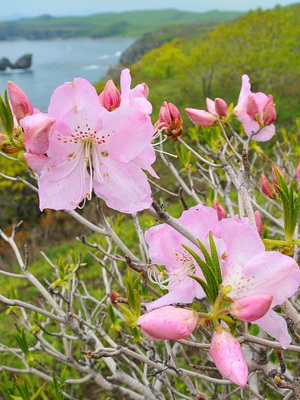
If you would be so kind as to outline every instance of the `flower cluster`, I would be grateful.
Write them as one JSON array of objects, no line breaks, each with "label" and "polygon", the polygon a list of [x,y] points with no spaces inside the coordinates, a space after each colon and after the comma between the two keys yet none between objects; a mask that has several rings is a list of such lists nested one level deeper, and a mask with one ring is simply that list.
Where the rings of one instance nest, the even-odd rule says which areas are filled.
[{"label": "flower cluster", "polygon": [[[292,258],[275,251],[265,251],[265,247],[256,229],[249,224],[248,219],[217,217],[221,214],[214,209],[200,204],[184,212],[178,221],[198,238],[208,248],[209,236],[212,235],[218,256],[222,278],[219,294],[214,307],[216,320],[226,312],[232,316],[241,320],[255,323],[272,336],[279,340],[282,347],[286,348],[291,341],[284,318],[275,312],[272,308],[281,304],[297,291],[300,281],[300,271],[298,265]],[[145,238],[149,246],[149,254],[153,263],[166,266],[166,271],[160,271],[155,267],[149,269],[149,278],[163,289],[167,289],[169,293],[156,300],[145,305],[149,312],[139,320],[142,330],[147,318],[151,319],[154,312],[160,315],[160,331],[164,331],[164,326],[174,320],[175,311],[171,314],[167,308],[178,303],[192,304],[195,298],[200,299],[206,296],[205,291],[192,276],[205,280],[204,275],[196,258],[192,255],[197,253],[203,261],[206,255],[183,236],[168,225],[162,224],[151,228],[146,231]],[[215,321],[217,328],[213,336],[210,353],[220,371],[225,377],[242,386],[246,384],[247,379],[246,368],[246,362],[242,354],[238,341]],[[192,248],[193,252],[189,252],[184,244]],[[180,318],[181,309],[177,309],[179,314],[176,318]],[[186,331],[192,332],[186,324]],[[221,305],[224,299],[224,310]],[[155,336],[154,330],[151,336]],[[185,333],[181,338],[186,337]],[[225,356],[230,353],[230,357]]]},{"label": "flower cluster", "polygon": [[38,174],[39,197],[41,210],[46,208],[71,210],[79,206],[82,201],[92,197],[92,190],[98,196],[104,199],[109,207],[125,213],[132,213],[148,208],[152,203],[150,187],[146,175],[142,169],[157,177],[151,165],[155,160],[155,153],[151,143],[155,132],[150,117],[153,108],[147,99],[148,87],[143,83],[130,90],[131,79],[129,69],[124,69],[121,74],[121,93],[110,80],[106,85],[103,92],[98,96],[94,87],[85,79],[77,78],[72,82],[67,82],[57,88],[52,95],[47,115],[34,110],[27,96],[15,85],[9,84],[11,104],[15,115],[24,132],[25,157],[29,166]]}]

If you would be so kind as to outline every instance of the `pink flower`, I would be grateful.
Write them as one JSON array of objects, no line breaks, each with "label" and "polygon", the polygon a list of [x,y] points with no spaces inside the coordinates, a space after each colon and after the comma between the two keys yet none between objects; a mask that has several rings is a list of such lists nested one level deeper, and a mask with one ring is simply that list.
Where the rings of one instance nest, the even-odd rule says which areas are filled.
[{"label": "pink flower", "polygon": [[221,327],[216,329],[213,335],[210,348],[209,354],[213,359],[215,364],[219,371],[225,378],[242,387],[246,385],[248,377],[248,367],[241,349],[240,343],[233,337],[229,331]]},{"label": "pink flower", "polygon": [[[135,99],[124,84],[124,90],[128,92],[128,96],[123,94],[125,104],[130,97],[132,102],[122,105],[114,111],[110,112],[103,107],[93,86],[83,78],[77,78],[72,82],[67,82],[56,89],[52,95],[47,117],[56,121],[53,132],[49,138],[49,146],[46,154],[48,158],[40,173],[39,183],[40,210],[47,208],[73,210],[86,198],[91,199],[93,189],[97,196],[102,197],[110,207],[125,213],[132,213],[149,207],[152,203],[150,187],[145,174],[142,170],[137,159],[143,153],[147,153],[148,157],[144,162],[145,167],[150,169],[150,148],[154,130],[148,115],[133,106]],[[26,124],[31,124],[27,119]]]},{"label": "pink flower", "polygon": [[246,297],[257,295],[268,295],[273,297],[270,309],[264,316],[254,321],[258,325],[270,335],[279,340],[282,348],[286,348],[291,341],[284,318],[277,314],[272,308],[281,304],[293,295],[298,289],[300,281],[300,272],[299,267],[295,261],[291,257],[284,255],[277,251],[265,251],[265,247],[257,231],[248,222],[235,218],[227,218],[219,221],[218,226],[215,232],[215,236],[222,238],[226,245],[226,249],[227,255],[222,266],[223,286],[230,285],[231,291],[226,295],[235,301],[240,300]]},{"label": "pink flower", "polygon": [[19,86],[14,83],[10,81],[8,83],[8,89],[10,100],[11,107],[16,118],[19,123],[20,118],[21,119],[28,115],[31,115],[33,112],[33,107],[28,97],[25,93]]},{"label": "pink flower", "polygon": [[225,117],[227,114],[227,105],[224,100],[220,98],[216,98],[214,101],[206,97],[206,103],[208,111],[194,109],[192,108],[186,108],[185,110],[193,123],[200,126],[208,127],[213,125],[217,122],[219,118]]},{"label": "pink flower", "polygon": [[[234,301],[238,301],[246,297],[257,295],[272,296],[273,300],[269,309],[264,316],[254,321],[258,325],[273,337],[279,340],[282,347],[286,348],[291,340],[287,330],[285,320],[275,312],[272,308],[283,303],[297,291],[300,281],[300,271],[296,262],[290,257],[275,251],[265,251],[265,247],[256,229],[251,226],[247,219],[231,218],[224,218],[218,222],[216,210],[205,206],[196,206],[184,212],[178,221],[196,235],[202,242],[207,243],[207,237],[210,231],[212,232],[219,256],[222,273],[222,286],[231,288],[227,295]],[[182,244],[186,244],[203,257],[200,250],[187,241],[184,237],[167,225],[163,224],[149,229],[144,236],[149,246],[149,254],[152,261],[157,264],[166,266],[167,278],[163,278],[162,273],[154,270],[150,277],[164,288],[170,292],[157,300],[147,305],[148,310],[169,304],[182,303],[191,303],[195,297],[201,299],[204,295],[203,290],[189,275],[197,275],[203,279],[202,273],[190,254],[183,249]]]},{"label": "pink flower", "polygon": [[264,316],[269,310],[271,306],[273,299],[273,295],[267,295],[263,294],[261,295],[257,295],[249,296],[233,302],[230,306],[230,314],[235,317],[241,320],[248,322],[252,322]]},{"label": "pink flower", "polygon": [[272,123],[276,118],[276,112],[272,96],[268,96],[265,94],[260,92],[256,93],[251,93],[250,78],[246,75],[242,75],[242,86],[237,105],[234,110],[236,118],[243,124],[245,132],[249,137],[258,131],[260,133],[255,134],[252,139],[258,141],[267,141],[271,139],[275,133],[275,127]]},{"label": "pink flower", "polygon": [[139,317],[138,324],[147,336],[155,340],[175,340],[184,339],[190,335],[196,327],[198,320],[197,313],[190,309],[183,309],[170,306],[166,306],[152,311]]},{"label": "pink flower", "polygon": [[[170,304],[181,303],[192,303],[195,297],[202,298],[205,296],[203,291],[199,284],[193,279],[188,276],[195,274],[203,279],[203,275],[200,269],[194,261],[192,257],[182,246],[184,244],[188,246],[198,253],[199,249],[188,241],[185,237],[166,224],[161,224],[151,228],[146,231],[145,236],[146,241],[149,246],[149,255],[152,262],[166,267],[166,276],[154,268],[149,267],[149,279],[159,284],[161,288],[168,289],[169,293],[154,301],[146,304],[147,310],[151,310],[155,308]],[[184,211],[178,221],[193,233],[202,241],[206,240],[209,231],[214,231],[218,220],[217,212],[212,208],[201,205],[193,207],[187,211]],[[219,252],[225,251],[225,247],[222,242],[217,240],[221,247]]]}]

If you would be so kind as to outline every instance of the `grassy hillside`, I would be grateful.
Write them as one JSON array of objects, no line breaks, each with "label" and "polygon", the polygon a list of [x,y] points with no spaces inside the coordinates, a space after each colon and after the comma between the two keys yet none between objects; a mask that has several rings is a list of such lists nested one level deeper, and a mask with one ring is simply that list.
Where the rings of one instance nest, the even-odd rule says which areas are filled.
[{"label": "grassy hillside", "polygon": [[49,15],[43,15],[36,18],[28,18],[10,22],[4,22],[0,23],[0,40],[22,37],[29,39],[43,39],[61,37],[61,38],[78,37],[119,37],[123,36],[137,37],[158,28],[162,26],[173,25],[193,24],[195,23],[204,24],[208,22],[212,22],[217,23],[232,20],[240,16],[241,12],[227,12],[213,11],[202,13],[185,12],[171,9],[165,10],[155,10],[97,14],[84,17],[52,17]]}]

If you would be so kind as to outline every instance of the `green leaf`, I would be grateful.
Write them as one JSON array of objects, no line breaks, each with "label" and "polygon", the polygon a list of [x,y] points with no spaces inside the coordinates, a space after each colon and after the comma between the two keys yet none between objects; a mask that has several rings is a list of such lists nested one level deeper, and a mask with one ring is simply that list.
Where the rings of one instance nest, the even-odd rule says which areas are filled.
[{"label": "green leaf", "polygon": [[13,335],[23,353],[27,356],[29,355],[29,348],[27,343],[27,339],[26,338],[24,329],[20,332],[22,333],[15,334]]},{"label": "green leaf", "polygon": [[36,400],[41,393],[44,388],[46,384],[44,383],[38,390],[31,398],[30,400]]},{"label": "green leaf", "polygon": [[217,278],[218,285],[220,285],[222,282],[222,277],[218,254],[217,250],[213,237],[212,232],[209,232],[209,240],[211,252],[211,256],[212,262]]},{"label": "green leaf", "polygon": [[208,289],[210,293],[210,297],[214,300],[217,298],[218,292],[218,285],[217,278],[214,274],[214,272],[209,265],[202,260],[193,250],[188,247],[184,245],[182,246],[190,253],[201,269],[203,273],[207,285],[209,289]]},{"label": "green leaf", "polygon": [[207,298],[211,305],[212,304],[213,306],[215,299],[209,287],[205,281],[197,276],[193,275],[187,275],[191,278],[197,281],[201,286],[206,295]]},{"label": "green leaf", "polygon": [[1,123],[6,133],[11,140],[13,135],[13,130],[14,124],[12,112],[10,108],[8,99],[6,90],[4,96],[4,102],[2,97],[0,95],[0,117]]}]

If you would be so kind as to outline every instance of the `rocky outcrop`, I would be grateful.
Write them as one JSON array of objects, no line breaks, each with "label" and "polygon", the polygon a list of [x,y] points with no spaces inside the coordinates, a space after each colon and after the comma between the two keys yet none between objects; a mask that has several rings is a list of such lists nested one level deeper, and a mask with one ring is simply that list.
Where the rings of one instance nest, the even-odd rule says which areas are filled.
[{"label": "rocky outcrop", "polygon": [[140,60],[142,56],[153,49],[160,47],[162,45],[162,41],[155,37],[151,34],[146,34],[140,39],[139,39],[132,44],[128,49],[124,51],[120,59],[120,63],[123,65],[130,65]]},{"label": "rocky outcrop", "polygon": [[11,63],[10,63],[9,59],[5,58],[1,58],[3,59],[0,59],[0,71],[2,71],[6,70],[7,67],[11,67]]},{"label": "rocky outcrop", "polygon": [[9,59],[4,57],[5,58],[0,59],[0,71],[4,71],[8,68],[15,69],[27,69],[31,67],[32,61],[32,54],[26,54],[17,60],[16,63],[12,64]]},{"label": "rocky outcrop", "polygon": [[17,60],[16,63],[11,66],[12,69],[26,69],[31,67],[32,59],[32,54],[26,54]]}]

